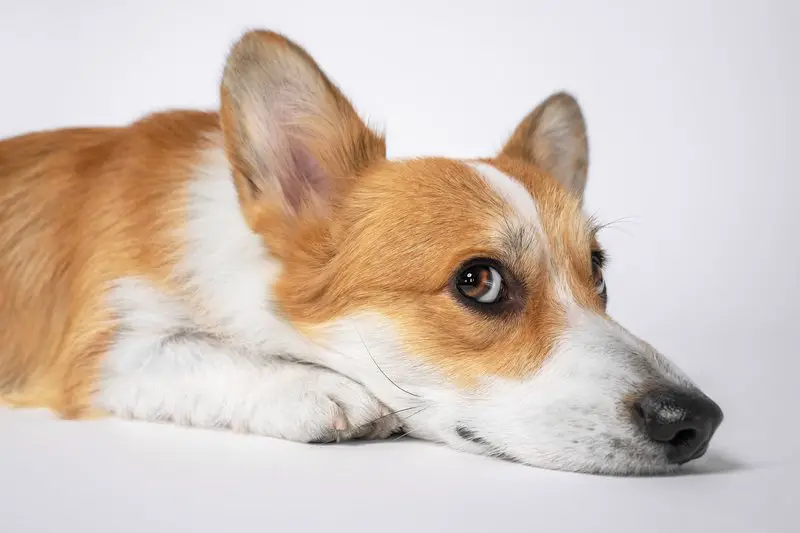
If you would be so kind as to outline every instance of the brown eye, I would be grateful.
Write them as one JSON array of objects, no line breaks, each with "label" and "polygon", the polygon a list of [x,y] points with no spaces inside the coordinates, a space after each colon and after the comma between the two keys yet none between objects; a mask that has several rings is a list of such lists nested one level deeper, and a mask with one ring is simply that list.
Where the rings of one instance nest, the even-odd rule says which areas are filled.
[{"label": "brown eye", "polygon": [[604,297],[607,293],[606,284],[604,279],[602,273],[598,273],[595,278],[595,289],[599,296]]},{"label": "brown eye", "polygon": [[503,280],[498,270],[490,265],[481,263],[471,265],[458,273],[456,281],[456,286],[459,292],[467,298],[483,304],[490,304],[495,303],[501,299],[503,291]]},{"label": "brown eye", "polygon": [[597,250],[592,252],[591,256],[593,276],[595,284],[595,289],[597,293],[604,301],[607,300],[607,290],[605,281],[603,276],[602,269],[605,263],[605,254],[601,251]]}]

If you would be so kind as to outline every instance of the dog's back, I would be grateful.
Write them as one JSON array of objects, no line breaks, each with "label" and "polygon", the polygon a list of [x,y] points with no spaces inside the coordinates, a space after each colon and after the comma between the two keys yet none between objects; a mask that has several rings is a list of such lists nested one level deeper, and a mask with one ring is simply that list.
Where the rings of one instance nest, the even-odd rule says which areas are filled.
[{"label": "dog's back", "polygon": [[[153,278],[153,273],[168,269],[170,250],[175,250],[164,222],[173,218],[163,213],[180,213],[181,172],[174,167],[185,162],[204,132],[213,131],[219,122],[215,114],[181,112],[158,114],[124,128],[78,128],[32,133],[0,141],[0,320],[4,326],[0,329],[0,401],[18,405],[49,406],[69,416],[72,409],[82,409],[98,354],[112,332],[102,304],[108,281],[123,275],[142,275]],[[182,150],[187,152],[187,158],[179,157]]]}]

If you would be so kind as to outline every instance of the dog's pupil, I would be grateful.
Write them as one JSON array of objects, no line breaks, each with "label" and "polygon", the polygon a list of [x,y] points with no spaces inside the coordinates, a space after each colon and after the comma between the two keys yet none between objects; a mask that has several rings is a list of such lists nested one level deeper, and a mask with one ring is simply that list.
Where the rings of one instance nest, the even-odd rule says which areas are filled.
[{"label": "dog's pupil", "polygon": [[458,285],[459,290],[467,297],[476,298],[481,296],[487,292],[492,286],[491,272],[488,266],[475,266],[466,270],[461,274]]}]

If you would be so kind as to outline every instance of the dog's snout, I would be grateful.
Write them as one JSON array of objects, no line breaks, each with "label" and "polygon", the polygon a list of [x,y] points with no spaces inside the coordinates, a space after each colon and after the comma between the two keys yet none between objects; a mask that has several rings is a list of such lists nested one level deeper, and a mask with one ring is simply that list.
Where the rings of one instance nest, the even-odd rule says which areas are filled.
[{"label": "dog's snout", "polygon": [[682,464],[702,456],[707,449],[710,439],[722,421],[723,414],[719,406],[703,394],[685,390],[660,390],[647,393],[633,404],[634,416],[649,438],[664,445],[667,458],[671,463]]}]

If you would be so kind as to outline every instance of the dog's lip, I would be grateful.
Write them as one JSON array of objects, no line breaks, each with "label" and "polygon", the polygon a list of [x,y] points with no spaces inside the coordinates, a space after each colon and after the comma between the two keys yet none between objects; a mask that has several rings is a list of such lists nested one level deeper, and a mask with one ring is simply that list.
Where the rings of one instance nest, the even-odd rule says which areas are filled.
[{"label": "dog's lip", "polygon": [[473,430],[463,425],[458,425],[455,429],[456,434],[462,439],[482,446],[491,448],[493,446],[487,440],[480,436]]},{"label": "dog's lip", "polygon": [[[474,430],[464,425],[457,425],[454,432],[462,439],[483,448],[487,455],[500,459],[517,463],[526,464],[526,461],[520,459],[499,448],[480,435]],[[708,439],[701,448],[697,450],[693,456],[676,466],[681,466],[687,463],[695,460],[703,456],[709,448],[711,439]]]}]

